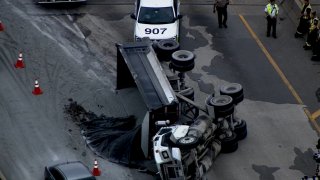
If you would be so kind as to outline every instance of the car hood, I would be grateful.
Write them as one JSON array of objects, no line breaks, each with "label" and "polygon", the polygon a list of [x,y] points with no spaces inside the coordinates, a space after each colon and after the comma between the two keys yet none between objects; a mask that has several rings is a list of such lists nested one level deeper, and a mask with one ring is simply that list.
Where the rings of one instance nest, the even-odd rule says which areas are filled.
[{"label": "car hood", "polygon": [[[148,37],[151,39],[167,39],[172,38],[178,35],[178,21],[176,21],[176,22],[168,24],[146,24],[136,23],[135,28],[135,35],[139,37],[139,38]],[[151,29],[151,33],[149,34],[145,33],[147,28]],[[159,30],[154,30],[157,29]]]}]

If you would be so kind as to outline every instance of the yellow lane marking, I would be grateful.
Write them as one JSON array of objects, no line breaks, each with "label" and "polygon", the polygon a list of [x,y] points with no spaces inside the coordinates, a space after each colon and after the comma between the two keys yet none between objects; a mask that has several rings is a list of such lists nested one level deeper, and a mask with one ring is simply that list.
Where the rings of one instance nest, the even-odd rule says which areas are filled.
[{"label": "yellow lane marking", "polygon": [[317,122],[318,121],[314,121],[317,119],[313,117],[313,114],[312,116],[310,112],[307,108],[303,108],[303,109],[307,116],[309,120],[309,122],[310,120],[312,124],[316,129],[319,134],[320,132],[320,128]]},{"label": "yellow lane marking", "polygon": [[320,109],[318,110],[311,115],[311,116],[313,119],[317,119],[320,115]]},{"label": "yellow lane marking", "polygon": [[[270,54],[264,46],[258,37],[247,22],[244,17],[240,14],[239,15],[240,19],[256,42],[263,52],[267,58],[269,62],[273,67],[279,75],[282,80],[288,88],[298,103],[298,104],[303,105],[304,105],[303,101],[302,100],[291,84],[282,71]],[[304,111],[307,116],[314,126],[319,133],[320,133],[320,128],[316,122],[314,117],[304,106]],[[320,111],[319,114],[320,116]]]},{"label": "yellow lane marking", "polygon": [[313,115],[311,115],[310,111],[306,108],[304,108],[304,111],[308,118],[316,129],[319,134],[320,132],[320,128],[316,121],[315,122],[316,117],[315,119]]},{"label": "yellow lane marking", "polygon": [[260,40],[252,29],[242,15],[239,15],[240,18],[243,23],[246,27],[247,29],[255,40],[263,52],[266,56],[268,60],[274,68],[279,75],[283,82],[284,82],[299,104],[303,105],[303,103],[300,97],[294,89],[284,74],[274,60],[270,54],[264,46]]}]

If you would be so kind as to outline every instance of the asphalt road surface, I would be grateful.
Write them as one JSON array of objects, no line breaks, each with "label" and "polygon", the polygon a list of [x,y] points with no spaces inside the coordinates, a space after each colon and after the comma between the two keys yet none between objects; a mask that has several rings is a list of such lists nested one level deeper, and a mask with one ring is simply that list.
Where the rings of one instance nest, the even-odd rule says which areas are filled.
[{"label": "asphalt road surface", "polygon": [[[0,5],[0,19],[5,25],[5,31],[0,33],[0,160],[0,169],[8,180],[42,180],[44,166],[64,161],[81,160],[92,169],[94,158],[98,159],[102,175],[99,179],[153,179],[148,175],[107,161],[95,156],[86,146],[74,122],[66,120],[63,108],[71,98],[90,111],[109,116],[135,115],[143,118],[144,105],[137,89],[128,89],[115,94],[116,62],[116,52],[115,43],[133,41],[133,21],[129,14],[134,11],[133,1],[122,1],[92,0],[88,5],[72,9],[48,9],[37,6],[30,0],[1,0]],[[314,175],[315,165],[312,157],[317,139],[317,127],[309,117],[319,109],[319,103],[315,93],[319,82],[319,62],[310,62],[310,52],[306,52],[301,48],[304,40],[292,38],[296,27],[295,11],[289,6],[281,7],[280,15],[283,20],[278,23],[278,39],[265,38],[265,20],[263,16],[264,3],[256,0],[238,2],[229,6],[229,14],[228,29],[219,29],[209,1],[182,1],[181,13],[185,15],[182,20],[181,29],[181,47],[194,52],[197,56],[195,69],[187,74],[187,83],[196,89],[196,102],[203,104],[206,97],[213,92],[218,92],[221,85],[232,82],[243,84],[246,99],[237,106],[237,116],[246,120],[248,125],[249,136],[239,143],[239,149],[235,153],[218,156],[206,178],[210,179],[242,180],[247,179],[297,179],[305,175]],[[15,69],[13,65],[16,61],[21,50],[27,68]],[[44,94],[35,97],[31,92],[37,77]],[[305,106],[311,115],[305,114]]]}]

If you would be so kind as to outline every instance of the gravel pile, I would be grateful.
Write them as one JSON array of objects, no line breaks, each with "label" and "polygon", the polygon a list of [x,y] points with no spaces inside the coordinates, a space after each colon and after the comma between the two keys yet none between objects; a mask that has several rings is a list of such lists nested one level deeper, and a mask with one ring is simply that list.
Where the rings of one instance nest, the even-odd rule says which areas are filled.
[{"label": "gravel pile", "polygon": [[99,156],[113,162],[123,164],[129,166],[140,167],[139,162],[144,159],[142,153],[140,146],[140,138],[141,126],[135,126],[136,122],[136,118],[134,116],[120,117],[107,117],[103,114],[97,115],[93,112],[87,110],[82,106],[75,101],[69,98],[69,105],[65,105],[64,111],[72,121],[80,127],[82,135],[90,149]]}]

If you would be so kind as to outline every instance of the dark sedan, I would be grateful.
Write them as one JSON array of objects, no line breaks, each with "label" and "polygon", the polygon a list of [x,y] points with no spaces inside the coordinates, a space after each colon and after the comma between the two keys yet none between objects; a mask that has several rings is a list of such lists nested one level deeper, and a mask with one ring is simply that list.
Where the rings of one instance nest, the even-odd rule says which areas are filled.
[{"label": "dark sedan", "polygon": [[71,161],[73,162],[68,162],[62,163],[52,166],[48,167],[47,165],[45,168],[45,180],[96,180],[96,179],[91,173],[87,166],[85,166],[82,162],[78,161]]}]

